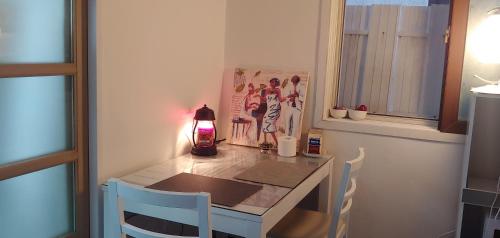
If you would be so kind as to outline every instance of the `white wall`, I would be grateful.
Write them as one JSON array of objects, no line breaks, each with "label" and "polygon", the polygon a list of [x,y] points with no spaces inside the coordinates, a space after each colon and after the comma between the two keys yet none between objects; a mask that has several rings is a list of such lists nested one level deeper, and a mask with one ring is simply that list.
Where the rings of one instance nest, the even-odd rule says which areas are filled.
[{"label": "white wall", "polygon": [[[111,177],[118,177],[156,163],[163,159],[168,159],[189,149],[189,143],[183,131],[186,126],[190,128],[192,120],[191,110],[195,110],[205,103],[217,111],[218,107],[224,60],[225,0],[105,0],[89,2],[96,5],[96,22],[93,27],[91,11],[91,27],[96,28],[96,41],[90,40],[91,63],[90,68],[91,93],[96,93],[96,101],[90,104],[97,110],[92,121],[96,127],[92,138],[96,140],[91,149],[94,154],[93,161],[94,183],[101,184]],[[93,228],[99,224],[96,192],[93,196]],[[96,62],[92,62],[92,51],[96,52]],[[92,78],[92,66],[96,67],[95,78]],[[98,235],[94,228],[93,237]]]},{"label": "white wall", "polygon": [[206,103],[212,108],[217,110],[219,99],[224,57],[225,1],[215,0],[204,1],[188,0],[142,0],[107,0],[97,2],[97,100],[98,182],[102,182],[112,176],[119,176],[173,156],[184,151],[179,151],[178,141],[187,142],[180,131],[187,122],[193,122],[188,110],[194,110]]},{"label": "white wall", "polygon": [[[368,157],[360,178],[359,190],[355,197],[351,220],[350,237],[358,238],[383,237],[403,237],[407,238],[436,237],[454,229],[457,212],[463,144],[452,144],[405,139],[374,135],[334,131],[324,131],[328,149],[336,155],[336,175],[339,176],[344,160],[354,158],[357,146],[365,146]],[[312,126],[313,103],[315,91],[318,40],[320,16],[320,0],[233,0],[227,1],[226,20],[226,41],[225,58],[226,74],[223,92],[227,89],[231,74],[231,69],[237,66],[249,67],[256,66],[282,69],[305,70],[311,72],[312,80],[309,90],[309,95],[303,128],[304,133]],[[220,106],[222,114],[230,101],[223,95]]]},{"label": "white wall", "polygon": [[355,195],[353,208],[351,216],[351,237],[357,238],[394,237],[416,238],[425,237],[435,237],[455,229],[458,202],[463,145],[439,143],[372,135],[333,131],[325,132],[328,148],[332,150],[337,158],[335,172],[338,177],[341,172],[341,167],[345,160],[355,158],[356,146],[362,146],[366,148],[367,158],[359,180],[359,189]]},{"label": "white wall", "polygon": [[[319,18],[318,14],[320,9],[319,0],[275,0],[271,1],[259,0],[246,1],[242,0],[227,0],[226,21],[225,78],[231,80],[233,67],[262,67],[272,69],[278,69],[304,71],[310,72],[310,82],[304,121],[304,128],[308,128],[312,121],[314,95],[313,91],[316,67],[316,57],[317,39],[319,24]],[[222,116],[230,107],[230,100],[222,98],[220,107]],[[228,80],[224,80],[224,86],[228,86]]]}]

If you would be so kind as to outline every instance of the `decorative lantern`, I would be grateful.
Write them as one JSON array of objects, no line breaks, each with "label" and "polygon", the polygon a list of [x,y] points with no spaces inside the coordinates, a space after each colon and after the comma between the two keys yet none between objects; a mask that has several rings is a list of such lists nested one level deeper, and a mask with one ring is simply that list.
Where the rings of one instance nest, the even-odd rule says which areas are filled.
[{"label": "decorative lantern", "polygon": [[193,126],[192,138],[194,146],[190,152],[195,155],[206,156],[217,155],[216,142],[216,137],[215,116],[214,111],[204,105],[203,107],[197,110],[194,117]]}]

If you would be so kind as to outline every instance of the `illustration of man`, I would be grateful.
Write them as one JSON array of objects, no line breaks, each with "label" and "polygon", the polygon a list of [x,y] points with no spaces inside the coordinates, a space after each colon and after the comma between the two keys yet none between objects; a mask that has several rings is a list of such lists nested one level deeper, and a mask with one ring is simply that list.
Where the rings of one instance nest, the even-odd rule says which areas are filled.
[{"label": "illustration of man", "polygon": [[249,125],[248,126],[245,135],[244,135],[251,144],[257,143],[257,119],[252,115],[255,110],[259,107],[260,96],[255,94],[255,88],[253,84],[249,82],[248,87],[248,91],[242,101],[241,109],[239,117],[241,121]]},{"label": "illustration of man", "polygon": [[266,91],[267,90],[260,90],[260,95],[257,95],[259,99],[259,104],[258,108],[252,111],[252,116],[256,119],[257,125],[257,141],[260,141],[260,137],[262,130],[263,118],[267,111],[267,102],[265,97]]},{"label": "illustration of man", "polygon": [[298,137],[297,132],[300,131],[300,121],[305,95],[305,88],[300,84],[300,80],[301,80],[299,76],[295,75],[291,79],[292,84],[288,87],[285,93],[287,99],[286,103],[288,108],[287,108],[284,120],[285,120],[285,135]]}]

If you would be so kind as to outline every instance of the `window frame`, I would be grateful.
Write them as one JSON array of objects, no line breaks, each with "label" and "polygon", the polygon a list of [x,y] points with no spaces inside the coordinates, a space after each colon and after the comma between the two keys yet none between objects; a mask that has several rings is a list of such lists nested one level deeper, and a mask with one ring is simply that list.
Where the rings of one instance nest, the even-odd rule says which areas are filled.
[{"label": "window frame", "polygon": [[446,62],[445,75],[443,81],[443,88],[442,93],[440,114],[438,128],[441,132],[460,134],[465,134],[467,127],[467,121],[463,121],[459,120],[459,110],[462,76],[462,72],[464,60],[466,40],[469,9],[470,0],[451,0],[451,11],[449,23],[449,37],[446,55]]},{"label": "window frame", "polygon": [[[368,117],[367,122],[357,122],[361,128],[365,125],[372,125],[374,121],[388,127],[401,126],[411,131],[421,130],[423,126],[429,129],[433,128],[443,132],[457,134],[465,134],[466,122],[458,121],[458,113],[460,94],[461,79],[467,27],[469,0],[450,0],[450,16],[449,25],[450,29],[447,43],[441,105],[439,119],[436,126],[425,121],[437,121],[432,120],[405,118],[387,120],[383,118],[392,116],[378,116],[374,118]],[[326,129],[333,129],[344,130],[343,126],[352,127],[347,120],[332,119],[329,115],[329,108],[333,107],[336,100],[333,95],[337,95],[338,83],[340,76],[340,57],[342,46],[342,34],[337,33],[343,31],[345,1],[341,0],[321,1],[320,27],[318,47],[316,94],[313,122],[314,127]],[[433,136],[418,136],[417,139],[428,139],[434,136],[442,140],[443,136],[432,132]],[[450,139],[454,141],[462,141],[463,137],[459,139]],[[412,128],[411,124],[419,124]],[[394,133],[380,133],[391,135]]]},{"label": "window frame", "polygon": [[90,232],[89,227],[90,222],[89,211],[88,141],[88,117],[87,72],[87,22],[88,16],[87,5],[87,0],[73,0],[72,9],[72,63],[26,64],[0,64],[0,79],[12,77],[51,76],[73,76],[74,106],[74,139],[75,141],[73,149],[32,158],[16,162],[0,165],[0,181],[20,176],[64,164],[70,163],[74,163],[75,178],[74,183],[75,195],[75,232],[67,234],[63,237],[89,237]]}]

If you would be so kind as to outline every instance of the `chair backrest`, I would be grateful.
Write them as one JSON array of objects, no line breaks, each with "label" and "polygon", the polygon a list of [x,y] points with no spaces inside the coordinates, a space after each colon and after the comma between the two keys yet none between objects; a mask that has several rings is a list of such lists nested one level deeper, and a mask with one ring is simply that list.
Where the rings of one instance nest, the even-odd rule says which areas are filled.
[{"label": "chair backrest", "polygon": [[364,148],[360,147],[359,150],[359,154],[357,158],[353,160],[344,162],[345,163],[341,180],[337,194],[335,198],[334,205],[332,208],[332,220],[330,226],[329,238],[343,237],[347,231],[348,222],[348,218],[352,204],[352,197],[353,197],[357,187],[356,181],[363,163],[365,156]]},{"label": "chair backrest", "polygon": [[[192,213],[194,209],[198,214],[198,218],[196,224],[198,224],[200,238],[212,238],[210,215],[211,203],[210,193],[183,193],[162,191],[144,188],[140,186],[129,184],[118,179],[113,178],[107,181],[108,189],[107,196],[109,207],[106,212],[110,213],[108,217],[112,220],[107,224],[112,224],[111,230],[115,237],[120,237],[125,238],[127,235],[138,238],[173,238],[182,236],[175,236],[158,233],[142,229],[127,223],[124,218],[124,211],[125,203],[135,203],[147,205],[150,207],[165,208],[163,207],[176,208],[176,212],[181,213],[184,211],[187,213]],[[133,212],[143,215],[150,216],[154,216],[154,209],[145,209]],[[180,216],[184,214],[177,214]]]}]

